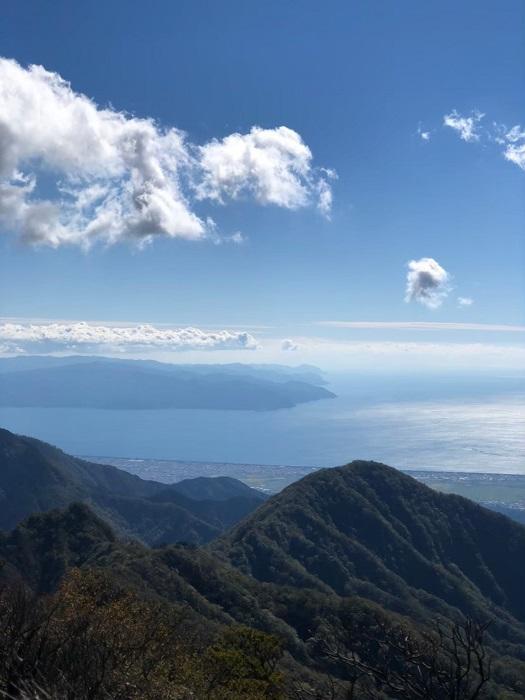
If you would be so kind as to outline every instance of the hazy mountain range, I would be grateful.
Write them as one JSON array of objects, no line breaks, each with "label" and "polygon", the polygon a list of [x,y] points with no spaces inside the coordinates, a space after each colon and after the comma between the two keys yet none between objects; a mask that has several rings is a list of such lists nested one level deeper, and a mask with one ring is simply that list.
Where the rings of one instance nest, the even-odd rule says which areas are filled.
[{"label": "hazy mountain range", "polygon": [[0,359],[0,405],[14,407],[61,407],[123,409],[169,409],[270,410],[292,407],[301,403],[334,397],[333,393],[324,387],[325,381],[319,369],[310,366],[290,367],[235,364],[225,365],[176,365],[144,360],[123,360],[103,357],[71,356],[63,357],[30,356]]}]

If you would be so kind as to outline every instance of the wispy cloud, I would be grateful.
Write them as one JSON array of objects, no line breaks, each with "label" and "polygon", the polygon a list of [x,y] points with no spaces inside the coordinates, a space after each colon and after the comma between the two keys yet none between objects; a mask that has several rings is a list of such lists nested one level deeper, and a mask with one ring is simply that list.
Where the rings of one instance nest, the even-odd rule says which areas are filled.
[{"label": "wispy cloud", "polygon": [[470,323],[426,322],[420,322],[416,321],[412,322],[402,321],[389,322],[385,321],[347,321],[329,320],[327,321],[320,321],[316,324],[326,326],[337,328],[359,329],[398,330],[425,331],[470,331],[503,332],[520,333],[525,332],[525,326],[517,325]]},{"label": "wispy cloud", "polygon": [[[384,335],[375,341],[369,330],[364,339],[354,339],[350,337],[304,336],[296,335],[293,340],[298,346],[297,352],[283,353],[281,346],[282,340],[270,338],[266,339],[258,357],[266,362],[277,362],[289,357],[290,362],[312,364],[334,371],[353,371],[418,370],[481,370],[498,368],[504,370],[512,369],[521,372],[525,362],[525,346],[520,342],[502,342],[500,337],[495,342],[472,340],[472,336],[463,336],[461,340],[455,342],[449,337],[444,341],[436,332],[435,337],[422,339],[384,339]],[[385,330],[393,330],[389,326]],[[363,338],[362,334],[356,338]]]},{"label": "wispy cloud", "polygon": [[450,114],[444,116],[443,121],[444,125],[453,129],[457,132],[462,140],[469,142],[478,141],[480,137],[479,135],[478,128],[479,123],[485,115],[479,111],[475,111],[468,117],[462,116],[454,109]]},{"label": "wispy cloud", "polygon": [[467,297],[458,297],[457,302],[458,302],[458,306],[463,307],[467,307],[471,306],[474,302],[473,298]]},{"label": "wispy cloud", "polygon": [[450,291],[449,284],[449,274],[437,261],[432,258],[420,258],[422,259],[409,261],[407,264],[408,267],[405,302],[416,301],[432,309],[438,308],[442,303],[444,299]]},{"label": "wispy cloud", "polygon": [[121,351],[144,349],[191,350],[252,350],[258,347],[256,340],[250,333],[238,331],[220,330],[216,331],[202,330],[194,327],[178,328],[159,328],[151,325],[115,326],[89,324],[85,322],[58,322],[45,324],[23,323],[0,323],[0,341],[4,352],[49,352],[71,350],[86,352],[111,349]]},{"label": "wispy cloud", "polygon": [[515,164],[523,170],[525,170],[525,132],[519,124],[504,132],[503,141],[506,145],[504,152],[504,157]]},{"label": "wispy cloud", "polygon": [[518,124],[510,128],[503,124],[495,122],[481,130],[479,128],[479,123],[485,115],[477,111],[473,112],[471,116],[466,117],[460,115],[455,111],[443,117],[443,124],[455,130],[462,140],[469,142],[495,143],[503,147],[502,153],[505,159],[515,164],[525,171],[525,129]]},{"label": "wispy cloud", "polygon": [[246,242],[246,236],[244,235],[239,231],[237,231],[229,236],[227,239],[230,242],[238,245],[242,244]]},{"label": "wispy cloud", "polygon": [[215,245],[230,244],[237,245],[241,245],[247,242],[247,238],[241,231],[237,231],[232,234],[219,234],[216,230],[214,226],[212,231],[210,231],[209,237]]},{"label": "wispy cloud", "polygon": [[[300,346],[297,356],[304,362],[312,362],[332,368],[381,368],[406,367],[413,369],[417,367],[444,368],[451,369],[455,367],[472,369],[485,367],[522,368],[525,361],[525,346],[521,344],[511,344],[480,342],[371,340],[336,340],[332,338],[312,337],[297,337],[296,341]],[[382,324],[375,327],[391,329],[391,327]],[[424,330],[441,330],[436,328],[428,328]],[[386,366],[382,360],[388,361]],[[525,332],[525,326],[520,331]]]},{"label": "wispy cloud", "polygon": [[[325,171],[314,167],[312,153],[298,133],[284,126],[272,129],[252,128],[248,134],[234,134],[201,146],[189,142],[185,134],[177,128],[164,128],[150,118],[139,118],[107,107],[103,109],[86,96],[73,90],[61,76],[40,66],[24,68],[14,61],[0,58],[0,220],[4,229],[17,232],[25,241],[57,247],[65,244],[78,245],[87,248],[97,241],[109,244],[124,240],[145,244],[157,235],[193,240],[205,238],[214,227],[212,222],[196,212],[195,207],[204,199],[220,202],[249,196],[262,205],[271,204],[290,209],[316,205],[326,214],[331,205],[331,191]],[[40,185],[45,180],[45,197]]]},{"label": "wispy cloud", "polygon": [[424,130],[421,124],[418,125],[417,133],[421,140],[425,141],[429,141],[431,137],[431,132],[427,130]]}]

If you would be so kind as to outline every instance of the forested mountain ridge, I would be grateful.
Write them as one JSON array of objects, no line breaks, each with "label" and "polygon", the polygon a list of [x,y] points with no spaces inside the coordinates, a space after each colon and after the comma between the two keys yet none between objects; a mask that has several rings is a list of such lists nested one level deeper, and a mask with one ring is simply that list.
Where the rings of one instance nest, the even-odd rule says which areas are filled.
[{"label": "forested mountain ridge", "polygon": [[[0,435],[4,503],[20,488],[29,488],[24,506],[44,503],[37,490],[64,499],[80,494],[82,503],[66,503],[67,508],[29,516],[10,533],[0,534],[0,578],[10,585],[21,579],[35,591],[39,606],[58,595],[58,610],[65,598],[73,624],[89,630],[93,616],[111,600],[131,597],[130,617],[117,622],[132,634],[142,634],[132,615],[137,606],[164,606],[167,615],[185,619],[181,633],[185,652],[201,656],[231,626],[244,625],[244,631],[234,631],[221,655],[230,672],[249,678],[218,692],[191,691],[196,698],[323,698],[363,697],[443,700],[450,697],[473,700],[476,684],[482,681],[482,698],[516,700],[525,694],[525,611],[521,591],[525,562],[525,528],[464,498],[442,494],[383,464],[361,461],[313,473],[266,501],[256,493],[253,511],[221,536],[234,502],[248,503],[246,487],[226,480],[182,483],[181,490],[203,495],[199,501],[169,486],[144,481],[114,469],[77,460],[43,443],[2,431]],[[481,675],[473,668],[462,681],[462,694],[446,695],[439,684],[453,677],[457,665],[474,664],[463,650],[456,659],[453,650],[459,639],[472,654],[483,654]],[[274,649],[264,674],[248,660],[262,650]],[[380,671],[386,664],[404,691],[393,692]],[[182,534],[186,540],[214,540],[204,547],[187,544],[163,544]],[[158,546],[152,549],[129,537],[138,531],[146,532]],[[206,682],[214,683],[215,655],[206,667]],[[99,646],[108,633],[105,613],[101,613]],[[424,673],[413,662],[414,654],[428,665]],[[177,668],[200,668],[186,658]],[[157,640],[155,622],[148,633]],[[281,676],[273,676],[278,658]],[[61,630],[63,616],[53,622]],[[77,607],[85,616],[77,621]],[[235,658],[235,672],[227,665]],[[82,682],[82,668],[75,682]],[[408,690],[415,682],[420,690]]]},{"label": "forested mountain ridge", "polygon": [[86,502],[120,534],[137,537],[150,544],[166,543],[178,541],[205,542],[214,537],[258,506],[266,498],[261,493],[234,480],[216,482],[213,478],[200,479],[196,485],[187,479],[178,492],[177,484],[169,485],[145,480],[112,466],[93,463],[73,457],[46,443],[0,429],[0,529],[10,529],[30,514],[68,505],[76,501]]},{"label": "forested mountain ridge", "polygon": [[262,506],[250,517],[210,545],[212,549],[242,571],[262,581],[309,588],[345,596],[359,594],[388,608],[425,617],[431,610],[450,615],[455,608],[476,616],[496,616],[512,625],[525,623],[525,603],[521,583],[525,578],[525,527],[459,496],[440,494],[395,469],[374,462],[356,461],[343,467],[320,470],[293,484]]},{"label": "forested mountain ridge", "polygon": [[[325,699],[335,679],[340,688],[332,698],[343,698],[353,682],[344,665],[334,664],[326,654],[334,643],[339,651],[357,644],[366,661],[373,663],[380,634],[398,634],[401,629],[413,645],[432,628],[432,617],[420,618],[418,613],[401,615],[361,596],[339,596],[332,592],[260,582],[238,570],[205,549],[178,545],[150,549],[137,542],[118,540],[107,525],[84,504],[73,504],[66,509],[32,516],[10,533],[0,536],[0,579],[3,583],[24,580],[39,594],[54,594],[76,569],[82,571],[80,582],[85,597],[91,571],[103,601],[108,595],[99,589],[101,576],[103,585],[137,595],[149,605],[162,600],[175,615],[184,617],[184,628],[178,632],[186,641],[198,634],[200,653],[228,626],[241,624],[274,636],[285,649],[282,670],[292,685],[268,697],[308,699],[314,691]],[[515,621],[509,625],[502,623],[496,635],[487,637],[488,651],[493,662],[493,671],[482,698],[517,700],[525,689],[525,626]],[[436,610],[444,629],[461,619],[460,610]],[[381,698],[421,697],[409,694],[402,695],[369,694],[362,697]],[[256,698],[256,694],[232,694],[226,697]],[[378,636],[371,648],[366,635],[371,633]],[[428,698],[449,697],[437,694]],[[225,650],[229,659],[232,648]],[[457,698],[471,698],[465,694]],[[211,694],[211,698],[224,696]]]},{"label": "forested mountain ridge", "polygon": [[224,476],[219,476],[215,477],[198,477],[185,479],[175,484],[171,487],[179,493],[196,500],[224,500],[237,497],[260,498],[261,501],[266,499],[266,495],[252,488],[235,478]]}]

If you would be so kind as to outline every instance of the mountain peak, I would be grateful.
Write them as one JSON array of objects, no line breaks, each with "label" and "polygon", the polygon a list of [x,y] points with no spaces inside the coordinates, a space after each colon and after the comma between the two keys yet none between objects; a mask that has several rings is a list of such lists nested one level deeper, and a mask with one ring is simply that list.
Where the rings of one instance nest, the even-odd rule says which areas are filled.
[{"label": "mountain peak", "polygon": [[519,581],[525,577],[525,528],[462,497],[438,493],[409,476],[381,463],[357,460],[341,467],[320,470],[291,485],[266,503],[211,547],[243,571],[262,581],[312,588],[341,595],[359,595],[407,614],[424,615],[424,610],[446,610],[457,607],[482,617],[494,606],[509,608],[518,619],[525,620],[525,606]]}]

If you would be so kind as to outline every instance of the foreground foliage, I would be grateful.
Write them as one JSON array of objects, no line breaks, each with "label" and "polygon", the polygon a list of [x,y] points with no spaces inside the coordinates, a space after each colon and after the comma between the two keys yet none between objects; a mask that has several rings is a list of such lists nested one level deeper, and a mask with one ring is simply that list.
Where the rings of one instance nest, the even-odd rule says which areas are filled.
[{"label": "foreground foliage", "polygon": [[282,650],[278,640],[257,630],[236,626],[210,637],[202,627],[196,628],[182,607],[142,600],[134,593],[118,587],[104,571],[70,571],[57,592],[50,596],[36,597],[23,586],[5,587],[0,596],[0,695],[9,698],[39,696],[83,700],[103,698],[142,699],[166,698],[256,699],[281,697],[281,675],[276,669]]},{"label": "foreground foliage", "polygon": [[325,626],[318,636],[309,640],[310,651],[324,672],[309,676],[283,653],[283,639],[243,625],[204,626],[186,606],[145,599],[135,591],[124,589],[107,571],[71,569],[55,593],[37,596],[21,583],[4,586],[0,593],[0,696],[12,699],[101,700],[105,699],[184,700],[313,700],[394,699],[419,700],[482,700],[523,697],[510,692],[505,693],[492,682],[492,653],[486,645],[486,626],[470,621],[454,625],[436,624],[433,630],[421,631],[376,609],[367,609],[349,600],[340,610],[339,628]]}]

